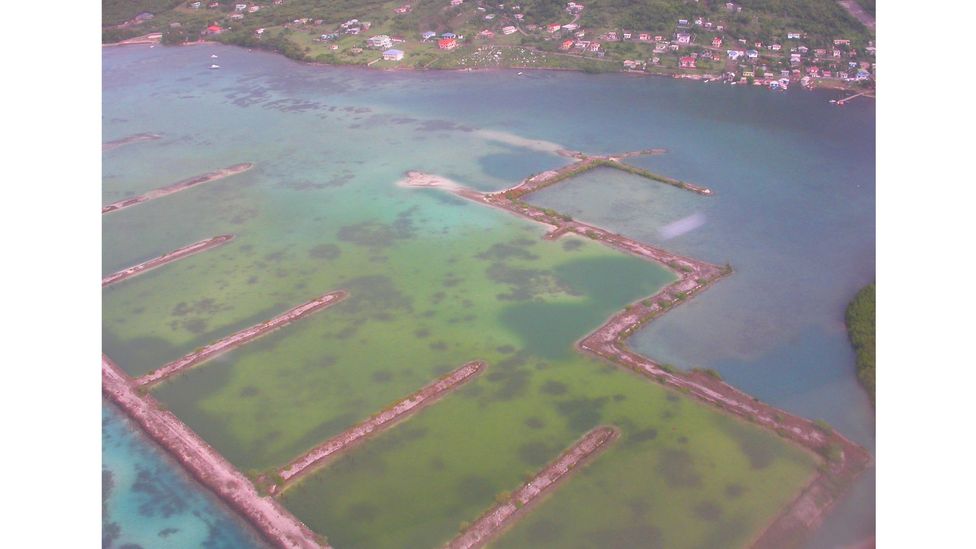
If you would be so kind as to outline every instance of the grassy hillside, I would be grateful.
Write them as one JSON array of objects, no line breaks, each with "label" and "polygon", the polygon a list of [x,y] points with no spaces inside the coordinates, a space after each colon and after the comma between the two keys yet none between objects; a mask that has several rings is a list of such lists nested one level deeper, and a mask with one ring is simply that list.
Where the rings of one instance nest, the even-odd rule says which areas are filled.
[{"label": "grassy hillside", "polygon": [[140,13],[147,12],[155,15],[161,13],[169,11],[173,9],[183,2],[179,0],[102,0],[102,21],[103,27],[120,24],[133,18]]},{"label": "grassy hillside", "polygon": [[875,283],[860,290],[848,307],[846,314],[846,321],[851,342],[857,354],[857,373],[860,381],[869,394],[873,402],[875,398],[875,354],[876,350],[875,339]]}]

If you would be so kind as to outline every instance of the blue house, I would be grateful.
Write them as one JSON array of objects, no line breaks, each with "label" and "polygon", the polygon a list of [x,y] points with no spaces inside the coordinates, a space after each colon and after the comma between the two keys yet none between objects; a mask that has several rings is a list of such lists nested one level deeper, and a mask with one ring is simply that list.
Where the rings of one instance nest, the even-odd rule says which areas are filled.
[{"label": "blue house", "polygon": [[426,41],[436,36],[436,33],[432,31],[427,31],[421,34],[422,38],[422,39]]}]

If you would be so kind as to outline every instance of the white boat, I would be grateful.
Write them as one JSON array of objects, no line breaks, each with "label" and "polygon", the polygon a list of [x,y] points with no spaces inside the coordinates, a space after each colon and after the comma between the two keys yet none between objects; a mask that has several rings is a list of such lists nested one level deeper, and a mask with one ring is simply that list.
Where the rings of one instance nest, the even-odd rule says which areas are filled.
[{"label": "white boat", "polygon": [[219,65],[215,64],[211,64],[209,68],[212,69],[219,69],[220,67]]},{"label": "white boat", "polygon": [[217,58],[219,57],[215,54],[213,54],[209,57],[213,58]]}]

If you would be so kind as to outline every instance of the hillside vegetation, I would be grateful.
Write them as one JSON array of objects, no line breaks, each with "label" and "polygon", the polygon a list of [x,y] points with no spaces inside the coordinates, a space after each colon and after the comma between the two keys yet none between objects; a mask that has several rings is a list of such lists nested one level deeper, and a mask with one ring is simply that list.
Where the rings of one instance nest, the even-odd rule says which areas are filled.
[{"label": "hillside vegetation", "polygon": [[858,379],[870,395],[873,403],[875,398],[875,354],[876,350],[875,339],[875,284],[871,284],[860,290],[848,307],[846,313],[846,322],[850,339],[857,356],[857,371]]}]

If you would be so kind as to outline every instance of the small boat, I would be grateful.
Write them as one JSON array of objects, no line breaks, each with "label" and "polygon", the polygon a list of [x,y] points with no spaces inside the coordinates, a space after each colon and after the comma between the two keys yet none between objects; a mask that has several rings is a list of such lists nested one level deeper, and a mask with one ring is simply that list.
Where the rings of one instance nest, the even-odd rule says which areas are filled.
[{"label": "small boat", "polygon": [[218,55],[214,54],[213,54],[209,57],[214,58],[218,58]]},{"label": "small boat", "polygon": [[837,100],[836,99],[832,99],[828,101],[831,103],[837,103]]},{"label": "small boat", "polygon": [[211,64],[209,68],[212,69],[219,69],[220,67],[219,65],[215,64]]}]

